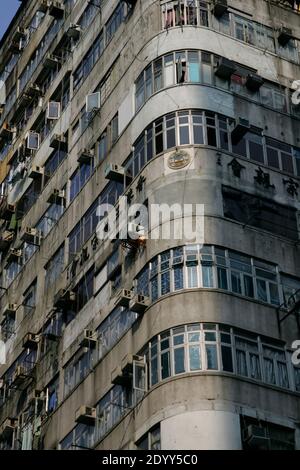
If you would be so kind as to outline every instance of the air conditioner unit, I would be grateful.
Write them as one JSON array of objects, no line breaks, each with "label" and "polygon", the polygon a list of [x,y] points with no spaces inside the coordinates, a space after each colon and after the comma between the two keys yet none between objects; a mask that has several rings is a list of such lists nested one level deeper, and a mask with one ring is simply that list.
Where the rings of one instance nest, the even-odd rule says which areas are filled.
[{"label": "air conditioner unit", "polygon": [[94,111],[99,110],[101,105],[101,101],[100,92],[97,92],[89,94],[86,97],[86,113],[90,113]]},{"label": "air conditioner unit", "polygon": [[17,304],[13,303],[10,303],[6,304],[3,310],[3,316],[15,317],[17,309]]},{"label": "air conditioner unit", "polygon": [[215,75],[225,80],[229,80],[236,70],[237,68],[234,62],[226,58],[222,57],[218,62],[218,64],[215,70]]},{"label": "air conditioner unit", "polygon": [[128,233],[129,237],[133,239],[137,239],[145,236],[145,230],[144,226],[138,224],[132,223],[128,223]]},{"label": "air conditioner unit", "polygon": [[76,295],[75,292],[69,290],[63,289],[61,289],[55,294],[53,304],[55,308],[60,309],[64,309],[68,307],[72,307],[76,299]]},{"label": "air conditioner unit", "polygon": [[32,333],[27,333],[24,337],[22,343],[22,347],[25,349],[36,350],[38,346],[39,339],[39,335]]},{"label": "air conditioner unit", "polygon": [[110,163],[110,164],[107,165],[105,169],[105,178],[110,180],[122,183],[124,180],[125,171],[124,167],[123,167],[119,165]]},{"label": "air conditioner unit", "polygon": [[91,407],[84,405],[83,405],[76,411],[75,416],[75,422],[83,424],[90,426],[95,425],[96,419],[96,408]]},{"label": "air conditioner unit", "polygon": [[23,232],[20,237],[22,241],[24,241],[30,244],[34,244],[39,245],[40,243],[41,237],[41,233],[38,229],[29,227],[25,227],[24,231]]},{"label": "air conditioner unit", "polygon": [[5,440],[6,439],[10,438],[17,427],[18,421],[16,418],[6,418],[5,421],[3,421],[0,427],[0,438]]},{"label": "air conditioner unit", "polygon": [[90,149],[84,148],[79,153],[77,160],[80,163],[90,163],[90,162],[94,157],[94,149]]},{"label": "air conditioner unit", "polygon": [[80,341],[80,345],[81,347],[85,347],[91,349],[95,348],[97,343],[97,335],[95,331],[91,330],[85,329],[81,336]]},{"label": "air conditioner unit", "polygon": [[130,354],[127,354],[122,360],[120,365],[118,366],[114,369],[113,370],[111,374],[111,383],[118,385],[122,385],[125,386],[129,384],[132,379],[133,363],[133,361],[137,360],[141,360],[143,359],[139,356],[134,355]]},{"label": "air conditioner unit", "polygon": [[56,149],[56,150],[60,150],[67,151],[68,146],[67,144],[67,140],[63,135],[55,134],[51,137],[50,143],[50,147]]},{"label": "air conditioner unit", "polygon": [[42,91],[40,87],[37,84],[33,83],[27,88],[26,93],[26,95],[30,97],[31,98],[36,98],[41,96],[42,95]]},{"label": "air conditioner unit", "polygon": [[57,120],[60,118],[61,108],[61,103],[59,102],[52,101],[48,102],[46,113],[46,118],[50,120]]},{"label": "air conditioner unit", "polygon": [[220,1],[215,0],[213,3],[213,14],[218,18],[222,17],[228,10],[228,5],[227,0],[218,0]]},{"label": "air conditioner unit", "polygon": [[12,242],[14,238],[14,232],[9,230],[6,230],[1,234],[0,239],[0,252],[2,251],[6,251],[6,250]]},{"label": "air conditioner unit", "polygon": [[24,383],[24,381],[28,378],[28,374],[26,372],[26,368],[25,370],[24,366],[18,365],[15,370],[12,379],[12,385],[16,387],[17,387]]},{"label": "air conditioner unit", "polygon": [[38,11],[45,13],[47,12],[49,4],[48,6],[48,0],[40,0],[40,3],[38,7]]},{"label": "air conditioner unit", "polygon": [[231,133],[231,137],[232,141],[233,144],[237,144],[244,136],[250,129],[250,124],[248,120],[241,118],[237,118],[235,126]]},{"label": "air conditioner unit", "polygon": [[26,137],[26,145],[28,149],[33,150],[38,150],[40,145],[40,137],[39,133],[33,131],[29,131]]},{"label": "air conditioner unit", "polygon": [[59,65],[61,65],[61,59],[56,56],[50,53],[47,53],[45,57],[43,63],[44,68],[49,69],[56,70]]},{"label": "air conditioner unit", "polygon": [[117,366],[116,368],[112,370],[111,375],[111,383],[115,385],[124,385],[124,383],[126,380],[124,376],[122,371],[121,366]]},{"label": "air conditioner unit", "polygon": [[81,29],[80,25],[76,24],[71,24],[68,30],[67,31],[67,36],[76,40],[79,39],[81,33]]},{"label": "air conditioner unit", "polygon": [[118,292],[114,298],[114,304],[116,307],[119,306],[128,307],[129,305],[130,300],[132,300],[133,296],[134,295],[132,290],[126,289],[122,289],[122,290]]},{"label": "air conditioner unit", "polygon": [[32,166],[30,170],[29,169],[28,177],[35,180],[38,179],[42,178],[42,177],[44,174],[44,168],[40,166]]},{"label": "air conditioner unit", "polygon": [[246,83],[246,87],[251,91],[253,92],[257,92],[261,87],[264,83],[264,79],[258,75],[256,74],[249,74],[247,77]]},{"label": "air conditioner unit", "polygon": [[9,140],[12,138],[13,132],[16,130],[10,126],[6,121],[2,126],[0,132],[0,139],[5,140]]},{"label": "air conditioner unit", "polygon": [[65,192],[64,190],[54,189],[53,190],[47,200],[48,203],[53,204],[60,204],[65,202]]},{"label": "air conditioner unit", "polygon": [[250,447],[255,448],[267,447],[269,442],[269,439],[267,435],[267,431],[266,428],[261,427],[257,425],[249,425],[244,431],[243,435],[243,439]]},{"label": "air conditioner unit", "polygon": [[18,54],[20,52],[21,48],[21,44],[20,40],[18,41],[11,41],[11,43],[9,45],[9,50],[14,54]]},{"label": "air conditioner unit", "polygon": [[16,31],[13,33],[12,40],[13,42],[17,42],[19,41],[26,36],[26,33],[24,28],[22,27],[17,27]]},{"label": "air conditioner unit", "polygon": [[38,401],[43,401],[45,400],[45,396],[44,392],[40,390],[35,389],[31,391],[27,397],[27,401],[28,405],[34,403],[35,403]]},{"label": "air conditioner unit", "polygon": [[150,298],[140,294],[136,294],[133,298],[129,303],[129,308],[130,310],[139,314],[143,314],[146,309],[150,306]]},{"label": "air conditioner unit", "polygon": [[22,255],[22,250],[20,249],[10,248],[6,259],[7,263],[13,262],[13,261],[17,262],[21,259]]},{"label": "air conditioner unit", "polygon": [[15,209],[16,211],[15,205],[9,204],[5,204],[4,206],[0,208],[0,219],[9,220],[10,220],[12,216],[15,213]]},{"label": "air conditioner unit", "polygon": [[278,41],[281,46],[286,46],[289,41],[294,37],[292,29],[287,27],[282,26],[279,30],[278,35]]},{"label": "air conditioner unit", "polygon": [[62,3],[58,1],[51,1],[49,4],[49,10],[48,8],[49,15],[54,17],[56,19],[62,19],[64,15],[64,7]]}]

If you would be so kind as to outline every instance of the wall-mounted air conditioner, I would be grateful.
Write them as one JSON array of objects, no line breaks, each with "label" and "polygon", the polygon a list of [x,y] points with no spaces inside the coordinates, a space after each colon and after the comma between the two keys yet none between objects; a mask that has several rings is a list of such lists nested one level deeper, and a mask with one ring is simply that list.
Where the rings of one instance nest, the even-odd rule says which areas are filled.
[{"label": "wall-mounted air conditioner", "polygon": [[29,85],[29,86],[26,90],[26,95],[31,98],[36,98],[41,96],[42,95],[42,91],[40,87],[37,84],[33,83]]},{"label": "wall-mounted air conditioner", "polygon": [[94,112],[100,109],[101,105],[101,99],[100,92],[97,92],[89,94],[86,97],[86,113],[89,113]]},{"label": "wall-mounted air conditioner", "polygon": [[43,391],[36,389],[34,389],[28,394],[27,399],[27,404],[29,405],[37,403],[35,402],[40,402],[45,400],[45,394]]},{"label": "wall-mounted air conditioner", "polygon": [[250,124],[248,120],[242,118],[238,118],[236,121],[235,125],[231,133],[231,137],[232,141],[233,144],[237,144],[244,136],[250,129]]},{"label": "wall-mounted air conditioner", "polygon": [[75,416],[75,422],[83,424],[90,426],[95,425],[96,419],[96,408],[84,405],[81,405],[79,409],[76,411]]},{"label": "wall-mounted air conditioner", "polygon": [[264,79],[258,75],[256,74],[249,74],[247,77],[246,83],[246,87],[251,91],[253,92],[257,92],[261,87],[264,83]]},{"label": "wall-mounted air conditioner", "polygon": [[18,365],[15,370],[12,379],[12,385],[16,387],[17,387],[24,383],[24,382],[28,377],[28,375],[24,366],[20,365]]},{"label": "wall-mounted air conditioner", "polygon": [[60,58],[50,53],[47,53],[43,61],[43,64],[44,68],[49,69],[56,70],[57,68],[61,63],[61,62]]},{"label": "wall-mounted air conditioner", "polygon": [[226,58],[222,57],[223,58],[220,58],[217,65],[215,69],[215,75],[225,80],[229,80],[233,74],[234,74],[237,69],[237,68],[236,64],[232,61]]},{"label": "wall-mounted air conditioner", "polygon": [[90,163],[90,162],[94,157],[94,149],[90,149],[84,148],[79,152],[77,160],[80,163]]},{"label": "wall-mounted air conditioner", "polygon": [[31,150],[38,150],[40,145],[40,134],[34,131],[30,131],[27,133],[26,140],[26,147]]},{"label": "wall-mounted air conditioner", "polygon": [[128,307],[129,305],[130,300],[132,300],[134,294],[132,290],[126,289],[121,289],[114,297],[114,304],[116,307],[119,306]]},{"label": "wall-mounted air conditioner", "polygon": [[60,118],[61,110],[61,103],[59,102],[52,101],[48,102],[46,113],[46,118],[50,120],[57,120]]},{"label": "wall-mounted air conditioner", "polygon": [[0,426],[0,435],[2,439],[7,439],[11,437],[13,433],[16,429],[18,424],[18,422],[17,418],[11,418],[9,417],[4,420]]},{"label": "wall-mounted air conditioner", "polygon": [[150,298],[146,296],[140,294],[136,294],[133,298],[129,303],[129,308],[130,310],[139,314],[143,314],[146,309],[150,306]]},{"label": "wall-mounted air conditioner", "polygon": [[24,231],[21,234],[20,238],[21,240],[30,244],[34,244],[39,245],[41,240],[41,233],[38,229],[30,227],[25,227]]},{"label": "wall-mounted air conditioner", "polygon": [[80,345],[81,347],[85,347],[91,349],[95,348],[97,343],[97,335],[95,331],[91,330],[85,329],[80,337]]},{"label": "wall-mounted air conditioner", "polygon": [[3,310],[3,316],[15,318],[16,313],[17,309],[17,304],[13,303],[9,303],[7,304],[6,304]]},{"label": "wall-mounted air conditioner", "polygon": [[80,25],[76,24],[70,24],[70,25],[67,31],[67,36],[76,40],[78,40],[80,36],[82,30],[81,29]]},{"label": "wall-mounted air conditioner", "polygon": [[279,30],[278,33],[278,41],[281,46],[286,46],[289,41],[294,38],[293,30],[290,28],[282,26]]},{"label": "wall-mounted air conditioner", "polygon": [[6,251],[6,250],[12,242],[14,238],[14,232],[10,230],[4,230],[0,236],[0,252],[2,251]]},{"label": "wall-mounted air conditioner", "polygon": [[105,171],[105,178],[110,180],[122,183],[124,180],[125,171],[124,167],[121,166],[116,164],[110,163],[106,166]]},{"label": "wall-mounted air conditioner", "polygon": [[13,42],[17,42],[24,38],[26,36],[26,32],[24,28],[19,26],[15,31],[13,34],[12,39]]},{"label": "wall-mounted air conditioner", "polygon": [[67,151],[68,146],[67,144],[67,140],[65,136],[57,134],[53,134],[50,141],[50,147],[56,149],[56,150],[60,150]]},{"label": "wall-mounted air conditioner", "polygon": [[48,8],[49,5],[48,0],[40,0],[38,7],[38,11],[45,13],[47,12]]},{"label": "wall-mounted air conditioner", "polygon": [[27,333],[24,337],[22,341],[22,347],[25,349],[36,350],[38,346],[39,339],[39,335],[32,333]]},{"label": "wall-mounted air conditioner", "polygon": [[62,2],[58,1],[50,1],[49,5],[48,10],[49,15],[54,17],[56,19],[62,19],[64,15],[64,6]]},{"label": "wall-mounted air conditioner", "polygon": [[53,305],[56,308],[61,309],[65,309],[69,307],[72,308],[76,299],[76,295],[75,292],[65,289],[61,289],[55,294],[54,298]]},{"label": "wall-mounted air conditioner", "polygon": [[15,130],[9,123],[5,122],[4,122],[0,130],[0,139],[1,139],[6,141],[11,139]]},{"label": "wall-mounted air conditioner", "polygon": [[47,200],[48,203],[53,204],[64,204],[65,200],[65,192],[64,190],[60,190],[55,188],[56,189],[53,189]]},{"label": "wall-mounted air conditioner", "polygon": [[32,166],[28,173],[28,177],[35,180],[42,178],[42,177],[44,174],[44,169],[43,167],[34,165],[35,166]]},{"label": "wall-mounted air conditioner", "polygon": [[6,260],[7,263],[15,262],[19,262],[21,259],[23,254],[21,249],[10,248],[8,252],[8,254]]},{"label": "wall-mounted air conditioner", "polygon": [[216,16],[218,18],[222,17],[228,10],[228,4],[227,0],[214,0],[213,3],[213,11],[212,9],[214,16]]}]

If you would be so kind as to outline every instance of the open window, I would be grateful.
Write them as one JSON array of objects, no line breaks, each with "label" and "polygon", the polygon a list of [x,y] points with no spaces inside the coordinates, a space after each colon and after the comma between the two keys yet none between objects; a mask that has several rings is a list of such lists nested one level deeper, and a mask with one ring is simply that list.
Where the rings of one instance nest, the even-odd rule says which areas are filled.
[{"label": "open window", "polygon": [[133,390],[135,390],[143,393],[147,391],[147,364],[145,358],[145,357],[134,356],[133,365]]},{"label": "open window", "polygon": [[86,113],[89,113],[94,112],[99,109],[100,109],[101,103],[100,96],[100,92],[96,92],[94,93],[88,94],[86,97]]},{"label": "open window", "polygon": [[51,120],[55,120],[59,119],[61,112],[61,106],[60,102],[51,101],[48,103],[46,115],[47,119]]},{"label": "open window", "polygon": [[26,142],[27,148],[31,150],[38,150],[40,145],[40,134],[34,131],[29,131],[27,135]]}]

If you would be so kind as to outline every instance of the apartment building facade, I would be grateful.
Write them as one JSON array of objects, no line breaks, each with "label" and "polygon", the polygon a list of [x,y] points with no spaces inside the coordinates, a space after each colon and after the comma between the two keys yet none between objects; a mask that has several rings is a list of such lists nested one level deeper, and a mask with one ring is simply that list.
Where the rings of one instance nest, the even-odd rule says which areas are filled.
[{"label": "apartment building facade", "polygon": [[[0,220],[0,300],[1,344],[6,354],[0,369],[0,449],[300,449],[300,368],[292,345],[299,339],[300,283],[299,247],[300,107],[295,81],[300,79],[300,9],[298,1],[106,0],[24,1],[0,43]],[[98,237],[99,221],[107,234],[108,216],[99,212],[99,207],[118,207],[124,195],[129,204],[204,204],[203,239],[140,236],[141,225],[133,225],[136,238]],[[197,215],[190,214],[191,221],[198,223]]]}]

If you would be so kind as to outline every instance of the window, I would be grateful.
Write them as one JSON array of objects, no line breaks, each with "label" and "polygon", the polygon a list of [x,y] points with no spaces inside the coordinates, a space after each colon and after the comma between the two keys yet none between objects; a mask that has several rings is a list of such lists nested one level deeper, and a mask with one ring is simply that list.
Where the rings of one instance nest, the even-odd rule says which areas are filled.
[{"label": "window", "polygon": [[248,225],[263,229],[284,237],[294,240],[298,240],[298,231],[296,215],[296,211],[292,208],[280,205],[272,201],[248,194],[229,188],[223,187],[223,194],[224,216],[230,219],[235,220]]},{"label": "window", "polygon": [[183,289],[190,288],[217,288],[230,291],[248,298],[255,299],[277,306],[300,288],[299,280],[286,276],[282,276],[281,286],[278,269],[275,265],[261,261],[233,251],[222,248],[205,245],[200,249],[199,245],[191,246],[187,245],[160,254],[152,259],[138,275],[135,282],[136,292],[150,297],[153,302],[163,295]]},{"label": "window", "polygon": [[23,302],[22,302],[24,309],[24,313],[25,315],[30,314],[32,314],[35,308],[36,304],[36,299],[37,283],[37,279],[35,279],[35,280],[25,292],[24,291],[23,298]]},{"label": "window", "polygon": [[93,172],[93,159],[89,159],[91,160],[87,163],[81,163],[79,167],[72,176],[70,182],[70,202],[74,199],[88,180],[92,174]]},{"label": "window", "polygon": [[48,262],[45,266],[45,272],[46,270],[45,279],[45,287],[46,289],[53,284],[60,275],[63,270],[64,264],[64,243],[56,252]]},{"label": "window", "polygon": [[123,21],[125,17],[125,11],[124,7],[125,7],[124,3],[121,1],[106,24],[106,44],[108,44],[111,40],[114,35]]},{"label": "window", "polygon": [[46,162],[45,165],[44,169],[45,173],[45,179],[48,181],[62,162],[67,156],[67,152],[60,150],[55,150],[50,156]]},{"label": "window", "polygon": [[91,268],[82,278],[74,289],[74,291],[76,295],[76,302],[75,311],[76,313],[80,311],[91,298],[93,296],[94,290],[94,268]]},{"label": "window", "polygon": [[108,152],[108,151],[107,132],[104,132],[101,136],[98,142],[98,160],[100,164],[106,157]]},{"label": "window", "polygon": [[161,442],[160,425],[156,425],[153,429],[145,434],[136,444],[138,450],[160,450],[161,448]]}]

